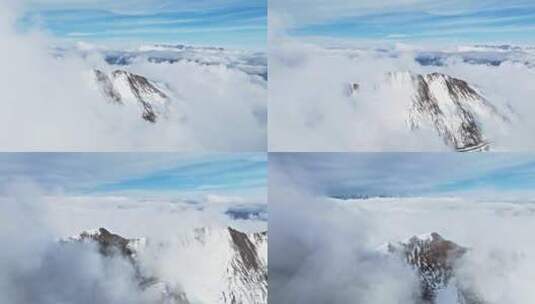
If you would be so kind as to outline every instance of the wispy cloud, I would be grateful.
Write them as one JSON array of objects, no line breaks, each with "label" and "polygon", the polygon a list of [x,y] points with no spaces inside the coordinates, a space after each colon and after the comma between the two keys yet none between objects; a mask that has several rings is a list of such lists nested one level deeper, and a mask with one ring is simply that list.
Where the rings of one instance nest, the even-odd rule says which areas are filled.
[{"label": "wispy cloud", "polygon": [[105,10],[125,14],[154,13],[174,11],[199,11],[215,9],[224,9],[240,7],[266,7],[267,3],[263,0],[212,0],[202,1],[180,0],[137,0],[133,1],[125,0],[108,1],[104,0],[22,0],[21,2],[24,6],[40,10]]},{"label": "wispy cloud", "polygon": [[[480,1],[388,1],[383,5],[374,4],[368,1],[335,5],[338,10],[328,11],[322,15],[311,6],[302,10],[297,9],[296,1],[291,1],[286,7],[282,2],[275,0],[275,15],[287,20],[286,24],[291,34],[299,36],[321,36],[345,38],[395,40],[405,40],[426,38],[441,39],[463,40],[467,39],[481,41],[489,40],[496,41],[533,41],[531,33],[535,22],[535,4],[523,0],[500,2],[490,0]],[[508,34],[513,32],[512,37]]]},{"label": "wispy cloud", "polygon": [[284,172],[298,185],[310,191],[318,191],[324,195],[339,195],[374,196],[379,195],[398,196],[444,195],[485,191],[509,193],[529,191],[535,187],[535,156],[527,154],[488,154],[480,155],[429,153],[360,153],[348,154],[326,153],[314,153],[307,155],[281,154],[270,157],[270,166],[274,166],[276,172]]},{"label": "wispy cloud", "polygon": [[232,193],[245,196],[261,196],[266,191],[267,175],[267,162],[265,154],[238,154],[203,155],[163,153],[149,153],[145,154],[127,153],[95,154],[61,154],[4,154],[0,156],[0,180],[5,184],[11,180],[27,179],[35,182],[48,191],[61,191],[74,195],[125,194],[132,193],[148,195],[159,195],[172,194],[178,197],[192,194],[205,195],[221,193]]},{"label": "wispy cloud", "polygon": [[216,158],[212,159],[204,159],[179,162],[170,168],[165,170],[161,170],[139,177],[124,177],[120,181],[98,186],[93,190],[105,192],[138,190],[151,191],[181,191],[198,192],[221,191],[244,191],[254,189],[261,189],[265,190],[267,174],[267,164],[265,159],[250,159],[230,156],[220,159]]},{"label": "wispy cloud", "polygon": [[85,36],[97,40],[122,39],[137,39],[147,43],[152,42],[181,42],[195,44],[250,46],[254,45],[259,46],[265,44],[267,25],[267,3],[255,2],[225,1],[207,1],[214,3],[210,7],[205,0],[202,6],[192,4],[191,7],[185,6],[183,0],[176,3],[145,5],[139,4],[142,8],[133,13],[126,9],[128,5],[122,5],[125,9],[113,8],[105,4],[99,6],[94,3],[88,3],[84,5],[70,5],[62,2],[33,4],[28,6],[27,14],[20,20],[23,27],[28,28],[38,25],[55,35],[64,38]]}]

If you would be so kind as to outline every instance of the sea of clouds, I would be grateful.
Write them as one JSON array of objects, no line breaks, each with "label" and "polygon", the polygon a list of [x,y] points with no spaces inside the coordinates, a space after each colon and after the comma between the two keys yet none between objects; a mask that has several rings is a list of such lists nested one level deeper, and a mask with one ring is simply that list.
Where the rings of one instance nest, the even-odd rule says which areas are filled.
[{"label": "sea of clouds", "polygon": [[[244,206],[244,199],[209,195],[195,202],[188,200],[153,198],[136,199],[124,196],[75,196],[63,195],[56,191],[52,194],[33,181],[22,179],[15,179],[1,185],[0,210],[0,239],[3,244],[0,254],[0,302],[17,304],[30,303],[42,304],[69,303],[160,303],[162,295],[158,290],[140,288],[136,272],[128,260],[118,257],[105,257],[98,252],[98,248],[90,243],[63,243],[59,240],[78,235],[83,231],[101,227],[127,238],[145,237],[157,244],[168,244],[164,247],[151,247],[139,256],[143,273],[163,277],[176,291],[195,283],[196,275],[203,275],[205,284],[217,284],[219,276],[205,261],[207,252],[201,250],[196,255],[184,249],[180,238],[192,234],[194,229],[206,227],[214,231],[223,230],[230,226],[246,232],[266,231],[268,222],[259,218],[235,219],[225,213],[231,206]],[[215,251],[224,244],[216,242],[209,247]],[[193,291],[188,296],[193,299],[203,297]]]},{"label": "sea of clouds", "polygon": [[[529,303],[535,299],[535,293],[530,286],[535,268],[535,248],[532,244],[532,233],[534,226],[535,206],[532,201],[498,199],[482,200],[477,196],[437,197],[374,198],[365,200],[339,200],[319,195],[309,188],[294,182],[297,176],[271,165],[269,190],[270,204],[270,298],[272,302],[281,303],[414,303],[420,287],[413,271],[407,268],[401,260],[389,259],[378,253],[379,247],[390,242],[399,242],[416,235],[437,232],[445,238],[471,249],[458,266],[457,279],[477,290],[488,303]],[[441,304],[455,304],[454,297],[439,298]]]},{"label": "sea of clouds", "polygon": [[[270,85],[269,148],[275,151],[449,151],[433,129],[424,128],[411,132],[407,123],[411,97],[410,88],[385,86],[386,74],[392,72],[408,72],[422,74],[437,72],[446,74],[466,81],[479,90],[498,110],[510,118],[511,124],[504,124],[495,118],[481,117],[482,130],[494,150],[501,151],[534,149],[529,135],[535,128],[531,115],[535,110],[533,105],[535,76],[532,48],[517,49],[508,51],[497,48],[481,48],[445,45],[416,45],[385,43],[342,43],[336,40],[304,39],[290,37],[274,28],[271,35],[269,58]],[[441,56],[442,65],[431,65],[417,59],[424,55]],[[357,82],[360,86],[358,95],[348,95],[348,85]],[[493,60],[501,60],[500,65],[490,64]]]},{"label": "sea of clouds", "polygon": [[2,0],[0,4],[0,38],[5,46],[0,53],[0,91],[3,109],[0,130],[0,144],[4,150],[13,151],[94,151],[181,150],[196,151],[209,150],[232,151],[265,151],[266,142],[267,85],[261,80],[240,70],[221,65],[202,65],[191,62],[179,62],[175,64],[161,64],[139,63],[124,68],[153,80],[167,83],[177,94],[177,100],[173,100],[169,116],[153,125],[141,120],[138,107],[124,107],[108,104],[88,76],[93,68],[112,70],[117,67],[109,66],[97,52],[92,56],[53,56],[53,47],[62,43],[39,29],[23,32],[17,25],[18,19],[25,13],[24,7],[17,2]]}]

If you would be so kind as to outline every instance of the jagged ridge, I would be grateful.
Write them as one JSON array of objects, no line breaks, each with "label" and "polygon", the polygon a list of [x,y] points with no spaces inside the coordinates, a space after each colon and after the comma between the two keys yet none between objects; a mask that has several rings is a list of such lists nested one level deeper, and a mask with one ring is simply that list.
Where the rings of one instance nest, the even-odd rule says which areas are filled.
[{"label": "jagged ridge", "polygon": [[136,103],[141,106],[142,114],[142,118],[148,122],[155,123],[160,115],[164,114],[167,103],[170,99],[169,94],[165,92],[163,86],[149,80],[143,76],[122,70],[115,70],[109,75],[95,68],[94,72],[96,82],[104,97],[111,102],[120,104],[131,103]]},{"label": "jagged ridge", "polygon": [[[209,252],[229,259],[223,261],[224,272],[216,274],[222,278],[225,286],[221,290],[217,291],[218,295],[214,303],[229,304],[263,304],[267,302],[267,233],[256,233],[246,234],[231,228],[225,230],[215,231],[205,228],[194,230],[192,237],[184,237],[183,244],[185,250],[190,246],[197,246],[197,248],[206,248],[212,242],[220,242],[229,241],[220,248],[228,248],[231,254],[227,256],[226,252]],[[137,257],[139,253],[149,246],[153,245],[162,247],[167,245],[162,243],[154,244],[149,240],[143,238],[139,239],[127,239],[112,233],[103,228],[93,231],[83,232],[78,236],[68,239],[72,241],[88,241],[97,243],[99,252],[104,256],[117,256],[127,259],[134,268],[139,285],[142,290],[156,288],[162,296],[161,303],[178,304],[187,304],[191,303],[188,297],[188,290],[178,290],[168,283],[163,281],[156,277],[144,275],[140,269],[139,261]]]},{"label": "jagged ridge", "polygon": [[[409,129],[414,130],[430,125],[444,141],[446,145],[450,146],[460,152],[479,151],[486,151],[490,149],[490,144],[483,131],[481,122],[484,117],[489,117],[500,122],[509,123],[510,119],[502,113],[483,96],[484,95],[466,81],[442,73],[420,74],[415,74],[408,72],[392,72],[387,75],[384,85],[397,88],[408,88],[412,102],[409,106],[406,119]],[[348,88],[351,95],[358,93],[361,84],[354,83]]]},{"label": "jagged ridge", "polygon": [[484,300],[473,290],[465,286],[457,280],[454,281],[459,260],[468,252],[468,249],[453,242],[445,239],[437,233],[433,233],[426,235],[412,237],[406,241],[386,244],[387,253],[400,257],[417,272],[421,287],[420,294],[420,303],[435,304],[438,293],[447,288],[454,288],[457,292],[457,300],[458,304],[485,304]]}]

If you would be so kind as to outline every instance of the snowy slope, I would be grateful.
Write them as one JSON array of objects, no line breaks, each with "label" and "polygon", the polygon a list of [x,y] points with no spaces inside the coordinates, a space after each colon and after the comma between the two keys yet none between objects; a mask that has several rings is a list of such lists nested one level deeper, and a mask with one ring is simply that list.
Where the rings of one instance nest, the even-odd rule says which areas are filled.
[{"label": "snowy slope", "polygon": [[[68,239],[72,241],[83,241],[96,242],[101,253],[105,255],[118,254],[130,260],[136,271],[140,287],[147,292],[158,293],[161,299],[161,303],[180,304],[195,303],[235,303],[252,304],[267,303],[267,233],[256,233],[246,234],[230,228],[226,229],[218,229],[204,228],[185,233],[177,234],[176,240],[158,241],[144,238],[134,239],[126,239],[102,229],[84,232],[78,236]],[[155,270],[144,264],[149,258],[166,262],[161,269]]]},{"label": "snowy slope", "polygon": [[[486,136],[481,121],[490,120],[506,125],[510,120],[508,116],[502,113],[494,106],[472,85],[463,80],[439,73],[423,74],[415,74],[408,72],[392,72],[387,75],[383,82],[379,84],[379,88],[394,88],[409,95],[411,103],[403,114],[407,123],[407,127],[412,130],[423,128],[432,128],[442,138],[445,144],[460,152],[477,151],[485,151],[490,149],[490,144]],[[350,95],[358,94],[361,84],[353,83],[348,87]]]},{"label": "snowy slope", "polygon": [[456,280],[456,273],[459,260],[468,252],[467,248],[460,246],[453,242],[445,239],[437,233],[431,233],[418,236],[414,236],[406,240],[398,242],[385,244],[378,249],[381,254],[388,254],[397,257],[399,257],[416,271],[420,280],[420,298],[422,303],[439,304],[481,304],[485,303],[481,296],[478,295],[477,292],[466,287],[458,280]]},{"label": "snowy slope", "polygon": [[155,123],[159,117],[165,115],[167,106],[171,99],[171,93],[166,89],[164,85],[150,80],[143,76],[122,70],[116,70],[108,74],[102,71],[94,69],[94,80],[97,87],[98,87],[104,98],[111,102],[126,105],[138,105],[142,114],[142,118],[148,122]]}]

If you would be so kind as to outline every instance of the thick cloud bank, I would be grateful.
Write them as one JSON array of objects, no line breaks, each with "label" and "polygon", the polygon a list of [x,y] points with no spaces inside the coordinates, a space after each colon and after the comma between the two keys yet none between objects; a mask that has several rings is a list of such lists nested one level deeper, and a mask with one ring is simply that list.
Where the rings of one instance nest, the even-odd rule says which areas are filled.
[{"label": "thick cloud bank", "polygon": [[370,222],[346,209],[329,203],[322,199],[305,194],[289,187],[286,178],[275,174],[270,177],[269,195],[270,199],[270,242],[269,246],[270,300],[274,303],[382,303],[409,303],[417,284],[415,275],[399,261],[385,258],[377,255],[370,241]]},{"label": "thick cloud bank", "polygon": [[[219,278],[203,260],[203,252],[195,254],[181,252],[182,246],[171,246],[180,240],[177,236],[189,234],[196,228],[226,229],[229,225],[244,231],[265,231],[267,223],[253,219],[235,220],[225,214],[228,207],[233,205],[229,199],[225,202],[209,200],[196,204],[189,202],[162,200],[138,200],[122,197],[77,197],[47,196],[34,183],[18,180],[1,187],[3,195],[0,199],[0,240],[4,245],[0,253],[0,302],[18,304],[30,303],[41,304],[70,303],[106,303],[111,304],[134,303],[146,304],[160,303],[162,295],[158,290],[143,290],[140,286],[136,271],[128,260],[119,256],[103,256],[93,243],[64,242],[59,239],[77,235],[85,230],[104,227],[127,238],[147,237],[158,242],[169,242],[166,250],[159,251],[154,247],[141,257],[144,272],[161,275],[177,290],[195,283],[198,276],[205,276],[203,281],[211,284]],[[211,246],[223,245],[222,241]]]},{"label": "thick cloud bank", "polygon": [[113,258],[103,258],[91,245],[62,246],[54,238],[54,233],[49,224],[49,219],[44,202],[39,199],[40,195],[37,188],[27,183],[17,183],[10,191],[13,195],[9,198],[2,198],[0,205],[0,239],[5,246],[0,254],[1,266],[3,270],[0,275],[1,303],[40,303],[44,304],[61,303],[144,303],[143,296],[136,291],[132,270],[125,261]]},{"label": "thick cloud bank", "polygon": [[461,274],[461,280],[468,280],[488,303],[527,303],[535,300],[535,292],[529,287],[535,268],[535,249],[532,245],[533,217],[533,202],[478,201],[473,199],[457,198],[436,199],[428,198],[409,198],[397,199],[374,199],[366,201],[354,201],[336,202],[370,220],[376,227],[375,233],[371,234],[374,243],[400,240],[411,236],[429,232],[436,232],[455,242],[471,249],[470,253],[466,256],[458,267]]},{"label": "thick cloud bank", "polygon": [[[23,33],[16,29],[16,21],[20,14],[4,2],[0,2],[1,17],[0,26],[0,37],[5,47],[0,52],[0,90],[2,97],[2,124],[0,128],[0,146],[5,150],[87,151],[190,150],[253,151],[266,150],[266,106],[267,91],[265,81],[256,76],[223,64],[205,65],[187,61],[173,63],[137,63],[126,67],[109,65],[99,52],[86,49],[86,55],[70,54],[60,57],[55,55],[52,47],[58,42],[40,32]],[[167,117],[154,125],[140,119],[140,111],[138,106],[123,106],[108,103],[100,93],[91,77],[93,67],[109,71],[116,69],[125,69],[171,87],[176,94],[170,105]]]},{"label": "thick cloud bank", "polygon": [[[396,243],[417,235],[435,232],[470,250],[457,267],[457,280],[462,281],[478,291],[487,303],[529,303],[535,299],[535,293],[529,285],[533,280],[535,249],[532,244],[533,218],[533,203],[521,201],[482,201],[472,198],[385,198],[349,200],[341,200],[313,195],[292,183],[292,175],[281,175],[281,170],[272,165],[270,173],[270,299],[277,303],[419,303],[415,297],[420,289],[414,272],[395,259],[386,259],[378,253],[381,246],[390,242]],[[455,296],[442,295],[438,303],[456,304]]]},{"label": "thick cloud bank", "polygon": [[[411,103],[411,89],[402,85],[385,85],[387,73],[406,72],[425,75],[436,72],[448,75],[465,81],[481,92],[494,107],[509,118],[510,123],[502,123],[498,118],[481,115],[477,118],[485,138],[490,144],[492,150],[530,150],[534,148],[529,136],[535,127],[531,118],[535,111],[533,106],[535,75],[533,68],[533,50],[529,48],[455,47],[420,47],[404,45],[381,47],[357,47],[327,48],[304,43],[273,32],[273,46],[270,52],[270,84],[269,147],[275,151],[295,151],[299,150],[328,151],[444,151],[452,150],[444,144],[433,128],[421,128],[411,131],[408,122]],[[351,83],[359,84],[358,94],[351,94],[348,90]]]}]

